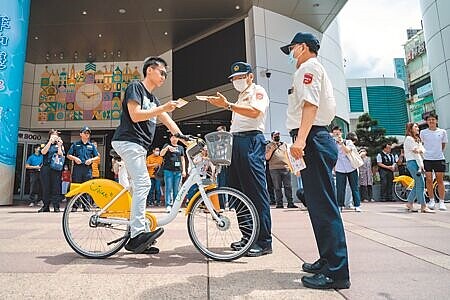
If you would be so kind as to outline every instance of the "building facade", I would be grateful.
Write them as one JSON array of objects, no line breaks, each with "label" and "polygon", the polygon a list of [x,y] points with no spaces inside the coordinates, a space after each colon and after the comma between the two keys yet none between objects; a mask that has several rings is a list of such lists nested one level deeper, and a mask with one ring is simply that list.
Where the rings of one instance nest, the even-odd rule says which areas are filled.
[{"label": "building facade", "polygon": [[378,121],[379,126],[386,129],[386,135],[402,137],[405,131],[405,125],[408,121],[408,116],[406,106],[404,84],[402,80],[395,78],[364,78],[360,79],[347,79],[347,86],[349,98],[350,116],[350,129],[354,131],[358,122],[358,117],[367,112],[373,118]]}]

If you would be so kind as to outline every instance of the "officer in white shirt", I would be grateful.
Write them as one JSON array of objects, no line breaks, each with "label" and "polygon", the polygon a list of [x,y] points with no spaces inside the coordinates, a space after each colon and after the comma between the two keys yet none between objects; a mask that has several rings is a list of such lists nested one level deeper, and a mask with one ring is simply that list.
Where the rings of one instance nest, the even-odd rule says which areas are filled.
[{"label": "officer in white shirt", "polygon": [[295,65],[297,69],[293,77],[293,84],[288,93],[287,127],[293,139],[291,153],[294,158],[304,158],[306,166],[301,172],[303,182],[305,198],[317,244],[320,257],[315,263],[303,263],[302,268],[304,272],[316,274],[312,276],[302,276],[302,282],[304,286],[317,289],[345,289],[350,287],[346,240],[341,216],[334,192],[332,170],[337,161],[338,151],[336,144],[327,129],[335,115],[336,104],[331,83],[323,67],[317,59],[317,54],[321,44],[313,34],[299,32],[294,37],[291,43],[281,48],[282,52],[288,55],[291,63]]},{"label": "officer in white shirt", "polygon": [[[431,195],[428,205],[430,209],[435,209],[435,201],[433,191],[433,171],[434,171],[438,187],[439,198],[444,200],[445,194],[445,188],[443,178],[445,172],[446,166],[445,158],[443,152],[448,141],[447,132],[443,129],[437,127],[438,116],[434,113],[430,113],[426,118],[428,128],[421,131],[420,133],[420,137],[423,143],[425,150],[423,163],[426,174],[426,186],[428,195]],[[439,210],[447,210],[444,201],[439,201]]]},{"label": "officer in white shirt", "polygon": [[[246,255],[254,257],[272,253],[271,221],[269,201],[265,171],[265,158],[266,140],[263,134],[265,127],[266,112],[269,105],[268,95],[263,87],[253,83],[254,76],[250,64],[243,62],[236,62],[230,68],[232,73],[229,77],[235,89],[240,93],[236,103],[231,103],[219,92],[216,97],[208,97],[208,101],[212,104],[232,111],[232,120],[230,131],[233,135],[232,161],[228,171],[228,185],[241,191],[254,203],[260,217],[260,230],[258,239]],[[245,229],[241,228],[243,235],[241,240],[231,244],[231,248],[236,249],[246,244]]]}]

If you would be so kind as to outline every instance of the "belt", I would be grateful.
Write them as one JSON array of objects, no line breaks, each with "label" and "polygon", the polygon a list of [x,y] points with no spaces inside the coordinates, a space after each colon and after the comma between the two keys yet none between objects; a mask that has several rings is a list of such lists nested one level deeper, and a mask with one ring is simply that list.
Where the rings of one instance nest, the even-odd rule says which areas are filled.
[{"label": "belt", "polygon": [[258,134],[262,134],[262,131],[258,130],[250,130],[252,131],[235,132],[232,133],[233,136],[241,136],[239,137],[253,136]]},{"label": "belt", "polygon": [[[310,133],[314,133],[318,131],[322,131],[323,130],[328,131],[327,127],[326,126],[322,126],[314,125],[311,128]],[[290,130],[289,133],[291,137],[295,137],[299,134],[298,133],[299,128],[297,128]]]}]

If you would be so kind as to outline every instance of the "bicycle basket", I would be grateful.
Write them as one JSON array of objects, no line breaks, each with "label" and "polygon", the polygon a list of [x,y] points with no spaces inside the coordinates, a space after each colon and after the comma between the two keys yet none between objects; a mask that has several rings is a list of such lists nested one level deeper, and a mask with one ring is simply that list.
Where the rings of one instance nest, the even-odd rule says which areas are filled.
[{"label": "bicycle basket", "polygon": [[232,134],[227,132],[213,132],[205,135],[205,139],[208,151],[208,156],[213,164],[218,165],[223,165],[228,166],[231,164],[232,148]]}]

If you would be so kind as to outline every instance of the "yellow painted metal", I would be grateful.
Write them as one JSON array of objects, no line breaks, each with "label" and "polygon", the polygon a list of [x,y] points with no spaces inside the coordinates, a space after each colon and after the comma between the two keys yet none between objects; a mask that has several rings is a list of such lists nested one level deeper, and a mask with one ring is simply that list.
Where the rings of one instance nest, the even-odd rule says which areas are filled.
[{"label": "yellow painted metal", "polygon": [[413,187],[414,185],[414,179],[409,176],[405,175],[401,175],[394,178],[393,182],[400,182],[404,187],[409,188]]},{"label": "yellow painted metal", "polygon": [[[200,192],[198,190],[190,200],[188,205],[186,208],[185,215],[188,215],[190,212],[195,199],[200,196]],[[213,195],[210,199],[214,206],[214,209],[217,211],[221,210],[220,209],[220,207],[218,195]],[[205,187],[204,186],[205,191],[208,191],[217,188],[217,186],[216,184],[212,184]]]},{"label": "yellow painted metal", "polygon": [[[69,191],[65,196],[69,198],[81,193],[86,193],[90,195],[98,207],[101,208],[105,207],[110,201],[124,189],[122,185],[114,181],[106,179],[94,179],[80,184],[72,183]],[[129,220],[130,216],[131,201],[132,201],[130,193],[127,191],[108,208],[109,209],[100,216],[106,218],[121,218]],[[157,218],[150,212],[146,212],[146,217],[150,223],[150,229],[153,231],[157,226]]]}]

